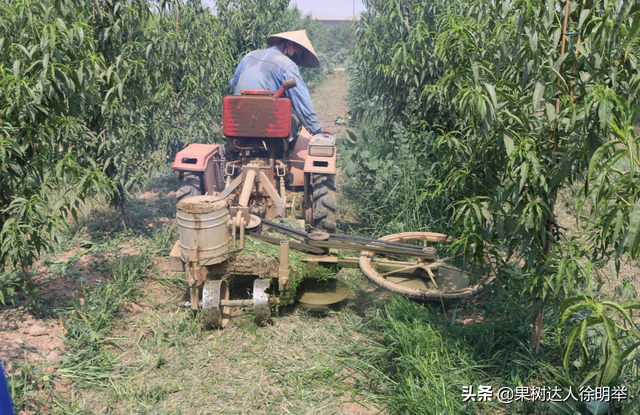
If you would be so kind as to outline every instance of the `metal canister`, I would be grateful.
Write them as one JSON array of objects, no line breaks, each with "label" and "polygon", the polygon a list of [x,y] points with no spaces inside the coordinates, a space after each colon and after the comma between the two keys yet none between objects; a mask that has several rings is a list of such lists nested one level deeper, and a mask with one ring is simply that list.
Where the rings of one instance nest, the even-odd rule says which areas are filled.
[{"label": "metal canister", "polygon": [[177,204],[177,219],[178,223],[181,257],[186,262],[189,257],[189,246],[198,246],[199,264],[204,265],[211,265],[220,263],[227,259],[226,254],[229,250],[229,236],[227,226],[228,214],[227,201],[215,196],[202,195],[185,198]]}]

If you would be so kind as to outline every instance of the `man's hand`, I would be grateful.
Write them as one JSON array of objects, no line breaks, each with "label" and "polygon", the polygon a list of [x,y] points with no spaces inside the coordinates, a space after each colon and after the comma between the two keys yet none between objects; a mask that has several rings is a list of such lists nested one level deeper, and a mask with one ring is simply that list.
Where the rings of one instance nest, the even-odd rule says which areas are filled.
[{"label": "man's hand", "polygon": [[321,132],[324,133],[325,133],[329,134],[334,135],[333,131],[331,129],[327,128],[322,128]]}]

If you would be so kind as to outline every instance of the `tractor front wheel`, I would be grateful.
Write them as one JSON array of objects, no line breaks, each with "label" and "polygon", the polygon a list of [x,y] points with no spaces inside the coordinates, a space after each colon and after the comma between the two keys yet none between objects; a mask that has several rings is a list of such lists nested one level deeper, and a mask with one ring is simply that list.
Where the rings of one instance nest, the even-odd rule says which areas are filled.
[{"label": "tractor front wheel", "polygon": [[204,194],[204,187],[203,183],[202,176],[196,173],[190,172],[180,172],[180,186],[176,196],[178,201],[188,197],[201,195]]},{"label": "tractor front wheel", "polygon": [[321,230],[331,233],[334,233],[336,229],[336,194],[335,175],[313,174],[311,179],[313,192],[311,197],[312,201],[312,223],[315,228]]}]

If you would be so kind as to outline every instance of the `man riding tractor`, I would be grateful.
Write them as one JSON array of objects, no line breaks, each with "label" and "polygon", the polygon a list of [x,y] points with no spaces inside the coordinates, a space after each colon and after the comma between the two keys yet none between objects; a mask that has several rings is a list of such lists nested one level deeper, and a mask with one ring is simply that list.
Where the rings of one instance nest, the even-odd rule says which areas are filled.
[{"label": "man riding tractor", "polygon": [[225,146],[193,144],[177,154],[173,168],[180,171],[181,187],[178,193],[178,199],[199,194],[215,194],[229,201],[231,216],[236,226],[254,227],[259,218],[272,219],[276,216],[284,216],[287,208],[295,207],[287,204],[286,189],[304,190],[303,209],[306,221],[317,228],[333,232],[336,226],[335,211],[335,141],[332,131],[322,127],[318,120],[306,86],[300,75],[298,66],[317,67],[319,62],[305,30],[275,34],[266,38],[270,48],[251,52],[242,59],[231,81],[234,96],[225,96],[223,106],[223,134],[227,139]]}]

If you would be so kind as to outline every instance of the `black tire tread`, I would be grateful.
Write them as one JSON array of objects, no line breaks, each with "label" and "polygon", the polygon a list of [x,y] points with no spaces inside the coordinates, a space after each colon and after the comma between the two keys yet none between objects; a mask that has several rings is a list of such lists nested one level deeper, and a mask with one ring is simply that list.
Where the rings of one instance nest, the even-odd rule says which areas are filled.
[{"label": "black tire tread", "polygon": [[178,190],[176,195],[178,202],[188,197],[195,196],[203,194],[203,183],[201,175],[191,172],[184,172],[181,177],[179,190]]},{"label": "black tire tread", "polygon": [[312,225],[317,229],[329,232],[335,232],[336,228],[336,192],[335,179],[334,175],[314,174],[312,178],[313,187],[312,200],[313,204]]}]

